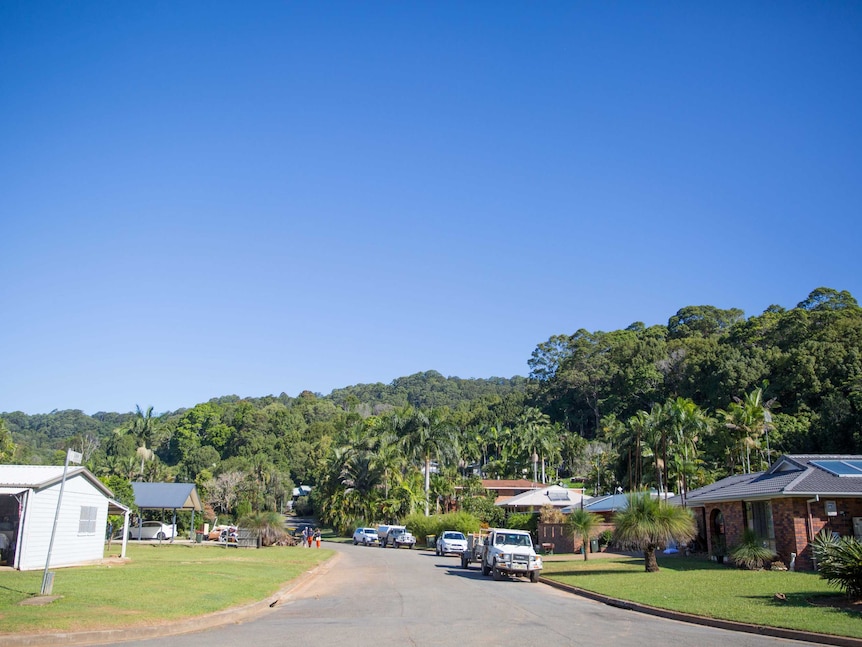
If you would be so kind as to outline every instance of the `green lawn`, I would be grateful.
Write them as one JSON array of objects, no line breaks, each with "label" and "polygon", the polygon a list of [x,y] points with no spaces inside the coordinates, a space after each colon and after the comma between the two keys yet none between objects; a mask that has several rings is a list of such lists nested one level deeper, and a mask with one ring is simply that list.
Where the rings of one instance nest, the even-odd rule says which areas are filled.
[{"label": "green lawn", "polygon": [[[310,550],[297,547],[275,547],[259,549],[228,548],[203,544],[141,544],[129,541],[127,554],[129,563],[59,569],[54,569],[53,595],[62,596],[50,604],[38,606],[21,606],[20,601],[38,596],[41,588],[42,571],[10,571],[0,573],[0,635],[36,631],[74,631],[156,624],[204,614],[262,600],[275,593],[286,583],[332,555],[332,551],[323,548]],[[119,554],[116,543],[106,555]]]},{"label": "green lawn", "polygon": [[[857,611],[812,605],[840,594],[816,574],[796,572],[746,571],[712,563],[704,559],[675,557],[659,558],[660,573],[645,573],[643,559],[605,557],[585,561],[579,556],[573,556],[571,561],[545,561],[543,576],[567,584],[620,599],[693,614],[756,624],[862,638],[862,615]],[[786,603],[775,599],[775,593],[783,593],[787,599]]]}]

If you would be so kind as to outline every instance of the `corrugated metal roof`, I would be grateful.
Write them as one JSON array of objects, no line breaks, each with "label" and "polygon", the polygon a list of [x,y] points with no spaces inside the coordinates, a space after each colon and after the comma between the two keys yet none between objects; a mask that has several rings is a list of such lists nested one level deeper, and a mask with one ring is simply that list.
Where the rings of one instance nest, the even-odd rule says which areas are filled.
[{"label": "corrugated metal roof", "polygon": [[[62,480],[64,467],[62,466],[26,465],[0,465],[0,486],[9,488],[40,489],[48,487]],[[96,477],[84,467],[68,467],[67,480],[79,475],[88,480],[108,497],[114,497],[113,493]]]},{"label": "corrugated metal roof", "polygon": [[164,483],[132,482],[132,486],[135,497],[135,504],[141,509],[185,509],[201,511],[202,505],[194,483]]}]

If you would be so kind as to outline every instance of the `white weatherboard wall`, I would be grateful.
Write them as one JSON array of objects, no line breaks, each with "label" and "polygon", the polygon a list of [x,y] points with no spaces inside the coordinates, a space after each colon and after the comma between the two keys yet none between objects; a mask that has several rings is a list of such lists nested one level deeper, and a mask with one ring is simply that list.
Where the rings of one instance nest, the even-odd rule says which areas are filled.
[{"label": "white weatherboard wall", "polygon": [[[66,481],[51,559],[50,567],[79,565],[102,559],[104,555],[105,533],[108,509],[106,496],[79,473]],[[49,487],[29,491],[27,505],[25,509],[19,545],[21,549],[18,564],[19,570],[37,570],[45,567],[61,484],[57,482]],[[91,532],[79,532],[82,507],[96,507],[95,531]]]}]

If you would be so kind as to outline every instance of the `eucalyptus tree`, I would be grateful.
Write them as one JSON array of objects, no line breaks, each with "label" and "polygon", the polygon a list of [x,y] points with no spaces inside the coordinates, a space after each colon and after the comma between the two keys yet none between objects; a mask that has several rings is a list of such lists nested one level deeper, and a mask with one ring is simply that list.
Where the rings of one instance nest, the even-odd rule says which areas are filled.
[{"label": "eucalyptus tree", "polygon": [[436,459],[440,464],[457,457],[456,435],[455,430],[447,420],[445,412],[440,409],[431,409],[426,412],[417,410],[403,423],[400,444],[408,455],[422,462],[424,471],[425,515],[429,515],[430,478],[431,462]]},{"label": "eucalyptus tree", "polygon": [[5,421],[0,417],[0,464],[4,464],[11,463],[14,457],[16,446],[12,439],[12,436]]}]

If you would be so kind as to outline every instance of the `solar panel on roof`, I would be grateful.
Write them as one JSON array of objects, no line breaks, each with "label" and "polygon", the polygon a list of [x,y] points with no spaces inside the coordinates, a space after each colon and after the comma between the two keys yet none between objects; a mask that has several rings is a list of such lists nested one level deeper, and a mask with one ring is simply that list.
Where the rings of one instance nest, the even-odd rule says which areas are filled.
[{"label": "solar panel on roof", "polygon": [[817,461],[813,461],[810,463],[836,476],[843,477],[862,477],[862,460],[821,460]]},{"label": "solar panel on roof", "polygon": [[550,500],[555,501],[566,501],[570,500],[569,497],[569,493],[566,491],[548,491],[548,496]]}]

